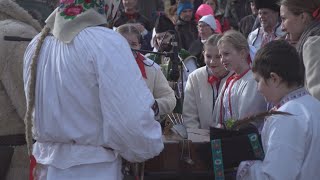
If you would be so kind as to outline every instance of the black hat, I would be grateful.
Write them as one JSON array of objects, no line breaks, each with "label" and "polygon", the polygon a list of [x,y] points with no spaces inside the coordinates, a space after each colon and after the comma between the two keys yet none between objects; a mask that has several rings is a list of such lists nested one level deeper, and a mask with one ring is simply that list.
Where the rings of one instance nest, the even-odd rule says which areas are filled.
[{"label": "black hat", "polygon": [[277,12],[280,12],[279,0],[256,0],[252,1],[254,2],[256,7],[258,10],[262,8],[265,8],[273,10]]},{"label": "black hat", "polygon": [[157,19],[155,26],[155,29],[156,33],[160,33],[165,32],[171,30],[173,30],[174,32],[175,28],[174,25],[170,19],[164,15],[160,15]]}]

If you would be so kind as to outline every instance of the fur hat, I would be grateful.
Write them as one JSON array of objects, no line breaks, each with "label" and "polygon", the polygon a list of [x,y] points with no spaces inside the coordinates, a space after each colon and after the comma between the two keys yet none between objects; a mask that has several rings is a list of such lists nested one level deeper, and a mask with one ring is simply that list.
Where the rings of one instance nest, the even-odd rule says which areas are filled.
[{"label": "fur hat", "polygon": [[262,8],[265,8],[273,10],[277,12],[280,12],[279,0],[256,0],[252,1],[254,2],[256,7],[258,10]]},{"label": "fur hat", "polygon": [[169,30],[173,30],[174,32],[175,28],[174,25],[170,19],[164,15],[160,15],[157,19],[155,26],[155,29],[156,33],[160,33],[165,32]]}]

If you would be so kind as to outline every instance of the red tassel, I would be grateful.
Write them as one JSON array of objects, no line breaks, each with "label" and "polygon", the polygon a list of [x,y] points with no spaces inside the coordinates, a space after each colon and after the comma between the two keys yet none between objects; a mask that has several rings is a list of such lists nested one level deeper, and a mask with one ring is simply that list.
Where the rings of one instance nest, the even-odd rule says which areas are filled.
[{"label": "red tassel", "polygon": [[30,157],[30,169],[29,176],[29,180],[34,180],[34,174],[35,168],[37,163],[35,158],[32,154]]}]

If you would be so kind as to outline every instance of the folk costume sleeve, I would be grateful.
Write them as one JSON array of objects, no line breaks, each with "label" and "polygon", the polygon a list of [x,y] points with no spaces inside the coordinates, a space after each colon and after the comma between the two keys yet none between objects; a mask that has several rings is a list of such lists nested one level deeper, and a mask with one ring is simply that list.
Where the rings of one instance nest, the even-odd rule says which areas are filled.
[{"label": "folk costume sleeve", "polygon": [[158,104],[159,110],[159,115],[164,115],[173,111],[173,110],[176,105],[176,100],[174,92],[170,86],[169,85],[167,80],[162,72],[160,67],[156,68],[156,73],[154,81],[154,86],[153,93],[154,97]]},{"label": "folk costume sleeve", "polygon": [[194,73],[189,76],[189,77],[185,87],[184,101],[183,106],[183,113],[184,123],[186,127],[191,128],[200,128],[200,123],[199,114],[196,102],[196,96],[195,87],[197,83],[194,81],[196,81],[196,77]]},{"label": "folk costume sleeve", "polygon": [[320,40],[320,36],[312,36],[314,37],[309,37],[305,44],[304,43],[303,52],[303,62],[305,66],[306,87],[313,96],[320,100],[320,73],[319,69],[320,65],[319,56]]},{"label": "folk costume sleeve", "polygon": [[196,61],[196,57],[192,56],[190,56],[183,60],[183,62],[184,62],[187,69],[186,70],[184,66],[180,67],[183,68],[183,77],[184,75],[183,79],[184,87],[187,82],[189,75],[198,68],[197,65]]}]

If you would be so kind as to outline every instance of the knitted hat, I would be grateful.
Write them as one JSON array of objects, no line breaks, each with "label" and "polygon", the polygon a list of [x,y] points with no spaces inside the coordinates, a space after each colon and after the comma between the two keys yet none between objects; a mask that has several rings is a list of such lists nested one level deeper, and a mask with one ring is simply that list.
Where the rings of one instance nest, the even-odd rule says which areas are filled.
[{"label": "knitted hat", "polygon": [[256,7],[258,10],[262,8],[265,8],[273,10],[277,12],[280,12],[280,6],[278,5],[279,1],[280,0],[255,0],[252,2],[254,2]]},{"label": "knitted hat", "polygon": [[209,25],[211,28],[212,29],[215,31],[217,28],[216,21],[214,17],[212,17],[214,16],[210,14],[210,15],[203,16],[199,21],[199,22],[203,22]]},{"label": "knitted hat", "polygon": [[58,39],[66,43],[70,43],[73,39],[79,32],[87,27],[100,25],[105,24],[112,21],[115,16],[119,6],[121,0],[109,0],[89,1],[67,0],[60,0],[60,6],[48,17],[46,21],[46,25],[52,30],[52,34]]},{"label": "knitted hat", "polygon": [[214,11],[212,10],[211,6],[206,4],[203,4],[199,6],[195,14],[195,20],[198,21],[199,21],[200,18],[207,15],[214,15]]},{"label": "knitted hat", "polygon": [[189,1],[185,1],[187,2],[179,2],[177,10],[177,15],[180,16],[181,12],[187,9],[192,9],[193,11],[193,4]]},{"label": "knitted hat", "polygon": [[156,33],[160,33],[165,32],[169,30],[173,30],[174,32],[175,28],[174,25],[170,19],[164,15],[160,15],[157,19],[155,26],[155,29]]}]

